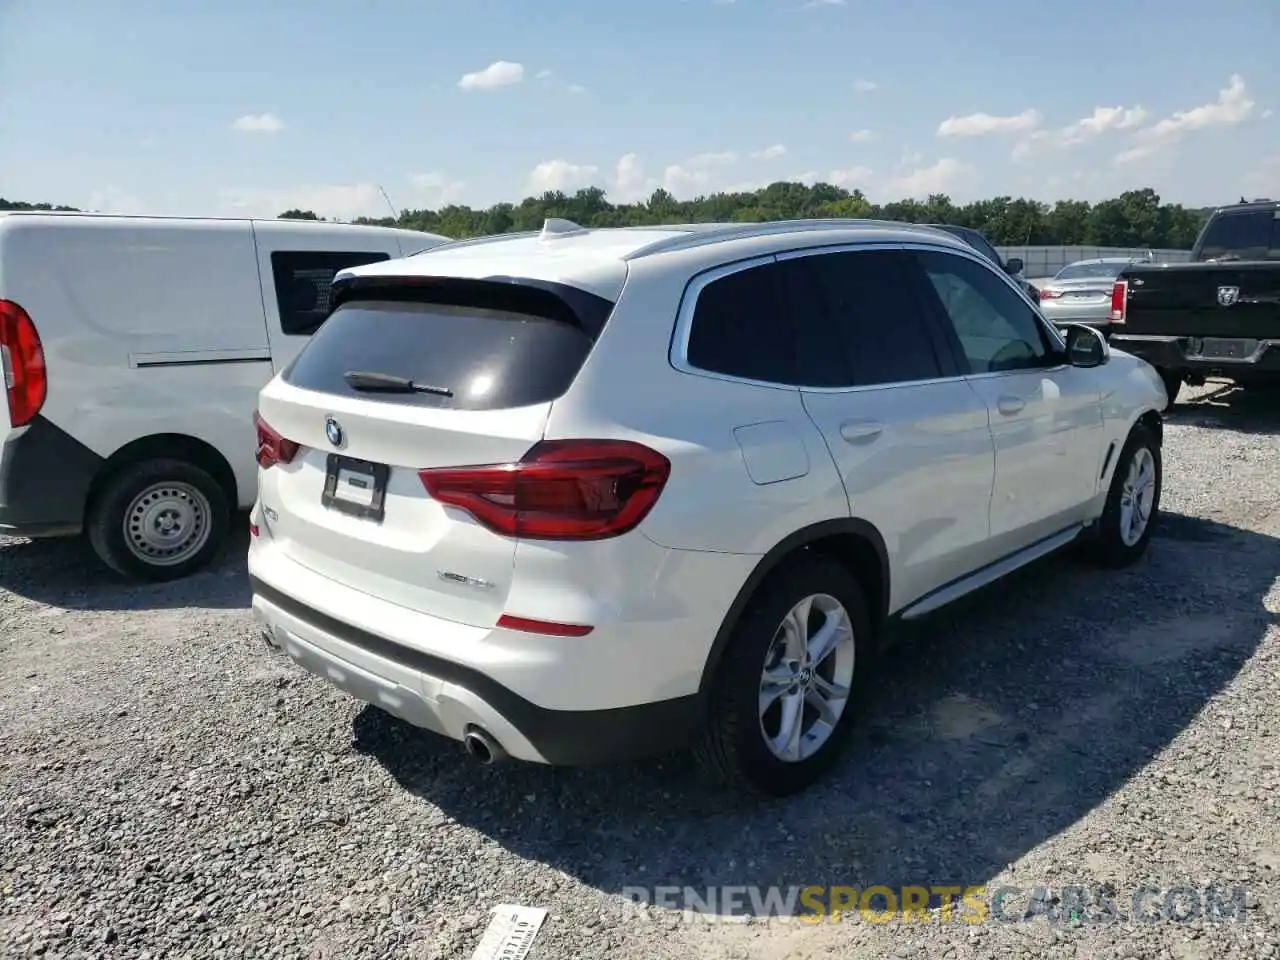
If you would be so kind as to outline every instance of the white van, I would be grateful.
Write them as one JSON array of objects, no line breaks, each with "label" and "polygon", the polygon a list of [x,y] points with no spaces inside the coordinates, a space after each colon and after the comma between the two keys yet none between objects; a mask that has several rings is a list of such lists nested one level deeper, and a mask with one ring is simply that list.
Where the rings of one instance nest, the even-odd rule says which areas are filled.
[{"label": "white van", "polygon": [[292,359],[328,314],[329,287],[336,270],[397,258],[446,242],[448,238],[416,231],[311,221],[137,217],[88,214],[11,212],[0,214],[0,356],[7,399],[0,412],[0,534],[35,538],[85,534],[104,563],[132,580],[173,580],[206,565],[222,548],[235,510],[251,508],[256,495],[254,412],[260,388]]}]

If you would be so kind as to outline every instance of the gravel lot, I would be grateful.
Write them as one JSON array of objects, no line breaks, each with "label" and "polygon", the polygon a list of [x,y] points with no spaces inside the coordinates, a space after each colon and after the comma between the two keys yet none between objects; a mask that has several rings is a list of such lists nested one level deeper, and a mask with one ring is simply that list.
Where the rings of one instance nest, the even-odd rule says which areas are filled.
[{"label": "gravel lot", "polygon": [[[252,629],[240,542],[219,569],[170,587],[119,587],[71,543],[0,541],[0,956],[469,957],[495,903],[515,901],[550,911],[532,958],[1100,957],[1189,958],[1280,957],[1280,589],[1280,403],[1273,397],[1188,391],[1167,424],[1165,516],[1146,561],[1121,575],[1098,573],[1067,558],[1052,560],[914,632],[885,664],[859,740],[829,784],[793,801],[748,805],[706,784],[686,758],[588,772],[474,765],[459,748],[361,707],[267,653]],[[1110,883],[1121,911],[1141,886],[1248,887],[1240,920],[1074,922],[875,924],[854,914],[841,923],[687,921],[667,911],[625,920],[624,888],[645,885],[978,885],[1049,889]]]}]

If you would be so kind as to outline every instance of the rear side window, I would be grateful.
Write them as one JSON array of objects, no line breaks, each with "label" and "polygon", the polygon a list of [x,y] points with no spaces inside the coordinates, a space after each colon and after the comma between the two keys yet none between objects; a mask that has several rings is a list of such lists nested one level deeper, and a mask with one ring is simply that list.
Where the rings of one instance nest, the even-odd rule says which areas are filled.
[{"label": "rear side window", "polygon": [[950,367],[943,368],[943,346],[911,289],[910,276],[902,268],[905,255],[891,250],[821,254],[796,259],[814,290],[822,313],[806,312],[807,328],[801,336],[804,369],[822,369],[824,382],[809,385],[839,385],[829,382],[834,371],[825,355],[833,352],[842,355],[851,386],[914,382],[952,375]]},{"label": "rear side window", "polygon": [[282,331],[288,335],[311,335],[324,321],[330,313],[330,288],[336,272],[347,268],[392,259],[388,253],[379,252],[275,251],[271,256],[274,285]]},{"label": "rear side window", "polygon": [[[286,371],[283,380],[300,388],[375,401],[431,407],[476,410],[503,409],[552,401],[565,393],[589,354],[593,341],[584,331],[560,318],[555,320],[505,309],[399,300],[357,300],[339,305]],[[412,382],[400,390],[356,389],[349,374],[359,373]]]},{"label": "rear side window", "polygon": [[701,289],[695,305],[686,356],[689,363],[700,370],[764,382],[790,385],[795,383],[795,345],[791,327],[780,308],[779,293],[780,265],[771,263],[741,270],[714,280]]},{"label": "rear side window", "polygon": [[1200,261],[1219,259],[1249,260],[1280,259],[1280,221],[1275,210],[1265,209],[1245,213],[1223,214],[1213,218],[1206,227],[1198,257]]}]

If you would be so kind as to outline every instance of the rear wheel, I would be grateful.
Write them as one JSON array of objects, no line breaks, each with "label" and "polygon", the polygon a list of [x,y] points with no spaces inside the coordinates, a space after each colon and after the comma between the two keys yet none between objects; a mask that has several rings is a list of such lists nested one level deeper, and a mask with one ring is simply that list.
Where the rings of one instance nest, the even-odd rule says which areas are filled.
[{"label": "rear wheel", "polygon": [[208,472],[189,462],[170,459],[155,459],[127,465],[110,476],[92,503],[87,522],[88,539],[101,560],[118,573],[131,579],[155,582],[176,580],[208,565],[223,549],[230,527],[230,509],[226,492]]},{"label": "rear wheel", "polygon": [[766,580],[739,619],[713,686],[708,730],[698,753],[704,764],[722,780],[751,791],[776,796],[797,793],[818,779],[835,761],[854,721],[859,672],[865,669],[871,631],[867,602],[858,580],[841,564],[819,556],[793,562]]}]

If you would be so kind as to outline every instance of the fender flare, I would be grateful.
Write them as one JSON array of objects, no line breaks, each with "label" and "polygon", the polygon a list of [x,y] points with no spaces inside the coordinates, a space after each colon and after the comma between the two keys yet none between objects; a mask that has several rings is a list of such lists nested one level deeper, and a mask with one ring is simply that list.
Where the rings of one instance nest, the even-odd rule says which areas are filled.
[{"label": "fender flare", "polygon": [[749,575],[730,606],[712,643],[703,670],[698,690],[699,697],[706,697],[742,613],[764,580],[790,556],[816,542],[833,536],[853,535],[867,542],[875,552],[880,568],[880,597],[868,597],[872,605],[872,613],[877,623],[883,622],[887,614],[890,594],[890,569],[887,550],[882,536],[874,525],[859,518],[849,517],[821,521],[793,532],[778,543],[763,556]]}]

